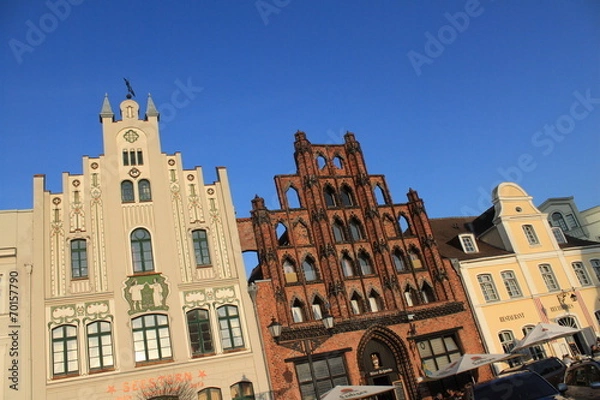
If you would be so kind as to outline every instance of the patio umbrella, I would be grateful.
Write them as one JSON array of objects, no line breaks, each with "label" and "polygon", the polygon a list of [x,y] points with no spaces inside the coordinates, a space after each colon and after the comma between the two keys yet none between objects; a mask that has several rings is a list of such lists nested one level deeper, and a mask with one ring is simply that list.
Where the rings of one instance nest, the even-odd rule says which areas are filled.
[{"label": "patio umbrella", "polygon": [[427,372],[427,378],[431,380],[436,380],[452,376],[478,368],[485,365],[515,357],[514,355],[508,354],[464,354],[459,358],[440,370],[433,372]]},{"label": "patio umbrella", "polygon": [[320,397],[320,400],[348,400],[361,399],[381,393],[392,390],[396,387],[392,386],[376,386],[358,385],[350,386],[338,385]]},{"label": "patio umbrella", "polygon": [[551,340],[573,335],[580,331],[577,329],[573,328],[551,323],[538,323],[518,344],[511,351],[517,351],[529,347],[546,343]]}]

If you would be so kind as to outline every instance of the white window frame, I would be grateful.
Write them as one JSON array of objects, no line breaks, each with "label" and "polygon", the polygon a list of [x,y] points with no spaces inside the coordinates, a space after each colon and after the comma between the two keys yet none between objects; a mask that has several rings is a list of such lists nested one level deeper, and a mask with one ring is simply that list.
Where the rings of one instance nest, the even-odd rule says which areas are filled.
[{"label": "white window frame", "polygon": [[[560,287],[557,280],[552,268],[550,264],[545,263],[543,264],[539,264],[538,267],[543,280],[549,292],[559,291]],[[543,271],[542,268],[547,268],[547,271]]]},{"label": "white window frame", "polygon": [[485,301],[487,303],[496,302],[500,300],[492,275],[487,273],[477,275],[477,279]]},{"label": "white window frame", "polygon": [[533,226],[534,225],[527,224],[522,226],[523,231],[530,245],[539,245],[540,243],[537,235]]},{"label": "white window frame", "polygon": [[518,298],[523,297],[523,295],[517,280],[515,273],[511,269],[506,271],[502,271],[501,274],[507,293],[510,298]]},{"label": "white window frame", "polygon": [[473,234],[460,234],[459,237],[462,248],[464,252],[469,254],[473,253],[477,253],[479,252],[478,247],[476,243],[475,238]]},{"label": "white window frame", "polygon": [[574,262],[572,262],[571,265],[576,276],[581,286],[591,286],[592,282],[585,266],[582,262],[578,261]]},{"label": "white window frame", "polygon": [[551,229],[556,240],[558,244],[566,244],[567,242],[567,240],[562,229],[559,227],[552,227]]}]

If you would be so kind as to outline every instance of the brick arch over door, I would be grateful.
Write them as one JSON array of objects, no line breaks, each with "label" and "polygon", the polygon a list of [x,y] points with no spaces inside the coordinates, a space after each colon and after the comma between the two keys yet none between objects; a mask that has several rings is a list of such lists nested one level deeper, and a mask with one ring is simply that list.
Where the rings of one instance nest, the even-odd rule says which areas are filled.
[{"label": "brick arch over door", "polygon": [[363,382],[360,384],[367,384],[368,374],[373,368],[369,364],[371,361],[371,354],[368,354],[373,347],[373,342],[378,342],[380,348],[382,346],[390,352],[395,362],[394,370],[402,376],[402,380],[410,399],[419,399],[418,394],[414,371],[407,347],[403,339],[395,333],[384,326],[378,325],[372,325],[364,334],[357,348],[357,363]]}]

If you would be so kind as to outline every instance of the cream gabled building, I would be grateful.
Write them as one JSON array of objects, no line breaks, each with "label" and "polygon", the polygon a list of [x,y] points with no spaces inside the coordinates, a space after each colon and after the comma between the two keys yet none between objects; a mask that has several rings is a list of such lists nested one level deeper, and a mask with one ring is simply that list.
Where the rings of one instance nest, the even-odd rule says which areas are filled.
[{"label": "cream gabled building", "polygon": [[62,174],[62,194],[46,191],[44,175],[34,177],[33,243],[34,297],[32,302],[34,347],[33,399],[148,399],[163,395],[179,395],[179,399],[269,399],[269,389],[264,359],[253,307],[248,291],[226,168],[217,168],[218,181],[205,184],[201,168],[184,169],[181,154],[162,154],[159,135],[159,115],[149,95],[144,119],[139,119],[139,104],[129,96],[120,105],[121,120],[116,120],[107,96],[103,103],[100,115],[105,153],[97,157],[83,157],[83,174]]},{"label": "cream gabled building", "polygon": [[588,353],[591,345],[600,332],[600,243],[592,242],[565,236],[559,228],[550,226],[547,214],[542,213],[533,205],[532,198],[516,183],[502,183],[492,192],[493,207],[478,217],[431,219],[431,225],[442,256],[449,259],[461,275],[465,289],[468,295],[488,353],[501,353],[510,351],[521,338],[539,322],[550,322],[580,328],[581,332],[571,338],[552,341],[548,347],[531,348],[531,355],[536,358],[555,355],[560,357],[566,353]]}]

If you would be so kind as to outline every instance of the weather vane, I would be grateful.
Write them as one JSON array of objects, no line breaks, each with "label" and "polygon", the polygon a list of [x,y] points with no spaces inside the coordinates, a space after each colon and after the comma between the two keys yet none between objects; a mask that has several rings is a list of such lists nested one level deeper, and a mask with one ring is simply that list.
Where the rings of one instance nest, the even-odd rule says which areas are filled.
[{"label": "weather vane", "polygon": [[129,99],[130,99],[133,97],[135,97],[135,92],[134,92],[128,79],[124,78],[123,78],[125,82],[128,92],[129,93],[125,96]]}]

